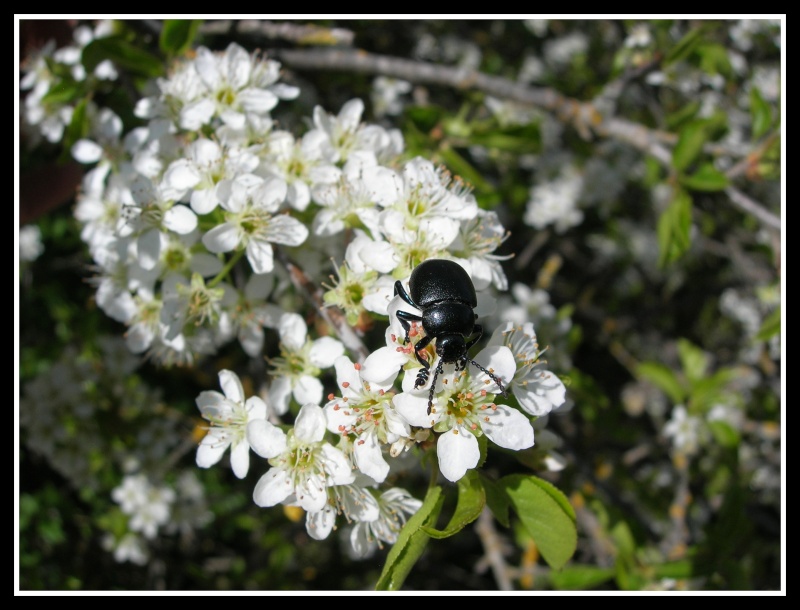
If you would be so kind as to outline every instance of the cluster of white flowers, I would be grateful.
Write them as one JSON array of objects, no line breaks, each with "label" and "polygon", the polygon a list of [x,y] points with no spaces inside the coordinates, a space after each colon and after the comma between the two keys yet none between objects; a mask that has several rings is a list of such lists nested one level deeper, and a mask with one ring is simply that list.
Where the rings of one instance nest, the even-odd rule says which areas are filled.
[{"label": "cluster of white flowers", "polygon": [[[283,412],[291,389],[302,405],[303,381],[315,377],[343,351],[335,340],[311,350],[300,336],[296,319],[282,314],[277,305],[288,283],[274,281],[284,272],[275,263],[275,246],[300,254],[300,245],[313,252],[309,237],[326,238],[351,230],[356,237],[339,256],[338,279],[325,295],[325,303],[341,307],[353,325],[366,311],[385,315],[394,280],[407,277],[419,261],[435,257],[455,259],[469,269],[479,289],[506,286],[496,250],[506,237],[496,215],[479,209],[468,187],[422,157],[401,162],[404,145],[399,131],[362,123],[363,101],[351,99],[336,116],[317,106],[309,130],[299,139],[289,132],[274,129],[270,113],[280,101],[297,96],[298,89],[281,83],[278,63],[250,54],[234,43],[225,52],[215,53],[200,47],[195,58],[178,65],[169,77],[157,80],[157,93],[137,103],[136,114],[150,122],[122,136],[121,123],[105,110],[96,114],[107,137],[82,141],[72,149],[79,161],[99,163],[86,176],[75,213],[97,267],[97,301],[103,312],[128,326],[126,337],[130,349],[166,365],[194,362],[236,338],[249,356],[261,354],[265,328],[278,331],[288,369],[276,367],[271,395],[285,396],[274,404]],[[243,281],[231,282],[231,271],[242,255],[249,266]],[[299,374],[295,360],[300,356],[307,364]],[[291,369],[291,385],[283,374]],[[275,283],[282,290],[269,293]]]},{"label": "cluster of white flowers", "polygon": [[583,188],[583,179],[581,173],[572,166],[568,166],[555,179],[532,186],[529,193],[530,197],[522,220],[530,226],[540,230],[552,224],[558,233],[563,233],[569,229],[580,224],[583,220],[583,213],[578,206],[578,201]]},{"label": "cluster of white flowers", "polygon": [[120,484],[112,490],[111,496],[127,519],[126,528],[118,534],[110,531],[104,536],[102,543],[105,549],[112,553],[116,561],[121,563],[129,561],[138,565],[146,564],[150,556],[148,541],[152,541],[161,533],[187,532],[207,524],[211,519],[211,514],[206,505],[203,487],[191,471],[183,471],[173,487],[167,484],[155,485],[145,473],[138,472],[125,475]]},{"label": "cluster of white flowers", "polygon": [[[414,322],[408,346],[397,338],[405,335],[395,314],[401,302],[392,289],[426,259],[447,259],[461,265],[473,280],[480,304],[492,300],[491,291],[508,288],[497,249],[508,236],[495,213],[480,209],[468,185],[425,158],[405,158],[401,132],[362,122],[364,103],[351,99],[334,115],[317,106],[302,137],[274,128],[272,113],[280,101],[297,97],[299,89],[280,82],[280,64],[232,44],[222,53],[202,48],[151,86],[152,95],[139,101],[134,112],[147,123],[125,134],[120,119],[107,108],[89,112],[90,135],[72,146],[75,159],[95,165],[84,179],[75,212],[96,267],[96,303],[107,315],[126,325],[125,341],[129,349],[162,365],[192,364],[235,339],[249,357],[262,355],[266,329],[277,333],[280,356],[271,359],[270,384],[262,396],[247,397],[236,373],[225,369],[219,373],[222,392],[203,391],[196,402],[209,427],[195,458],[201,468],[217,464],[229,448],[233,474],[242,479],[249,472],[251,448],[271,465],[256,486],[253,498],[258,506],[293,505],[305,509],[308,533],[319,540],[328,536],[341,514],[350,526],[351,552],[364,557],[382,544],[392,544],[406,519],[421,503],[399,487],[381,491],[397,458],[421,442],[435,439],[441,474],[454,483],[478,465],[481,435],[507,450],[529,449],[535,441],[531,418],[542,416],[566,400],[562,381],[545,369],[531,324],[503,325],[469,368],[446,363],[433,389],[412,387],[420,364],[413,347],[420,338],[420,326]],[[362,363],[353,363],[340,340],[324,335],[315,337],[294,307],[283,256],[306,260],[332,255],[339,264],[323,302],[341,309],[352,326],[373,315],[391,318],[385,344]],[[128,511],[131,532],[152,536],[168,521],[167,501],[138,505]],[[114,541],[115,553],[135,562],[142,558],[141,547],[130,537]],[[335,366],[340,392],[323,404],[322,370]],[[496,400],[508,390],[514,393],[521,411]],[[424,350],[430,363],[437,357],[433,343]],[[429,394],[438,405],[428,413]],[[280,420],[295,415],[291,428]]]},{"label": "cluster of white flowers", "polygon": [[43,253],[44,249],[41,237],[41,232],[38,226],[34,225],[27,225],[20,228],[19,233],[19,258],[21,262],[30,262],[35,260]]},{"label": "cluster of white flowers", "polygon": [[51,66],[59,65],[65,68],[63,77],[71,79],[71,82],[79,83],[91,78],[101,80],[116,80],[117,72],[110,60],[100,61],[91,74],[87,74],[81,62],[82,51],[94,39],[106,37],[112,33],[112,21],[106,20],[100,22],[93,28],[83,25],[75,28],[73,36],[74,44],[56,49],[54,42],[48,43],[37,53],[30,56],[23,67],[24,75],[20,82],[20,88],[24,91],[28,91],[21,110],[22,120],[22,127],[29,139],[29,144],[34,145],[42,138],[49,142],[56,143],[62,139],[66,127],[72,119],[74,107],[62,100],[58,90],[53,90],[53,86],[57,79],[62,77],[61,72],[58,76]]}]

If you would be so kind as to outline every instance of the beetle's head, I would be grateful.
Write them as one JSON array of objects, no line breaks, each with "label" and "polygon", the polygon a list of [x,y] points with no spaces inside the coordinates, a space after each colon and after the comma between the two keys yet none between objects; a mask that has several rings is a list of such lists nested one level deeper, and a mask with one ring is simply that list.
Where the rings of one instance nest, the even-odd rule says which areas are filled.
[{"label": "beetle's head", "polygon": [[463,335],[458,334],[448,334],[438,336],[436,340],[436,351],[443,362],[456,362],[462,359],[466,353],[466,346]]}]

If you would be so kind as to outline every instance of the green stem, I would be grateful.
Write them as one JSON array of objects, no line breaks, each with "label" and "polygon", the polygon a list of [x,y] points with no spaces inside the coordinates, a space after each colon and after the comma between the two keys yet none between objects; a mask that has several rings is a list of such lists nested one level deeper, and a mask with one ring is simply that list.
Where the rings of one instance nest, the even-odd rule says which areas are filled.
[{"label": "green stem", "polygon": [[211,280],[207,284],[207,288],[213,288],[228,275],[230,271],[241,258],[244,253],[244,250],[237,250],[234,254],[227,262],[221,271]]}]

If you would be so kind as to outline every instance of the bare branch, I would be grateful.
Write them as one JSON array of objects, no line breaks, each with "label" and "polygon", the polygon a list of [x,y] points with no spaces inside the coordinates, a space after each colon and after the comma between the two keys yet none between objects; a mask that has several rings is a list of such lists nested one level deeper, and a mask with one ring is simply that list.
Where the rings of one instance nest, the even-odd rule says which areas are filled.
[{"label": "bare branch", "polygon": [[505,591],[509,591],[513,590],[510,574],[510,570],[505,561],[503,553],[503,544],[494,527],[493,518],[489,509],[485,507],[477,520],[475,529],[481,541],[485,554],[485,558],[490,566],[499,589]]},{"label": "bare branch", "polygon": [[340,28],[326,28],[318,25],[290,23],[288,22],[278,23],[262,20],[221,20],[205,22],[200,30],[205,34],[244,34],[264,39],[276,39],[290,41],[298,44],[319,45],[334,45],[351,46],[354,39],[354,32]]},{"label": "bare branch", "polygon": [[761,204],[752,199],[734,187],[729,187],[724,190],[733,203],[742,210],[754,216],[765,225],[770,228],[780,231],[781,227],[781,219],[776,216],[769,211]]}]

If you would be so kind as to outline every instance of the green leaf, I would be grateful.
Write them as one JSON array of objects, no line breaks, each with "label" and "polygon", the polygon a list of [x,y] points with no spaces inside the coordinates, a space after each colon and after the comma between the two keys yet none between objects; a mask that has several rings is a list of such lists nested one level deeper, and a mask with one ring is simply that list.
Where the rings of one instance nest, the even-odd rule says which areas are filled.
[{"label": "green leaf", "polygon": [[540,553],[547,563],[555,570],[562,568],[575,552],[577,544],[577,531],[575,525],[575,513],[565,496],[552,485],[534,476],[518,475],[508,475],[497,482],[503,487],[523,525],[534,540]]},{"label": "green leaf", "polygon": [[704,119],[692,121],[682,128],[679,134],[678,140],[672,153],[672,165],[679,172],[683,172],[698,156],[702,152],[702,148],[709,138],[709,125],[708,121]]},{"label": "green leaf", "polygon": [[202,20],[168,19],[164,21],[159,40],[159,46],[164,54],[174,56],[183,54],[191,45],[195,38],[200,25],[202,24]]},{"label": "green leaf", "polygon": [[636,370],[637,376],[647,380],[660,389],[668,396],[673,403],[678,404],[683,402],[686,396],[686,392],[675,373],[668,367],[663,364],[655,362],[644,362],[639,364]]},{"label": "green leaf", "polygon": [[731,75],[732,69],[727,49],[723,45],[713,42],[706,42],[698,46],[696,50],[700,60],[700,68],[707,73],[712,75],[719,74],[726,76]]},{"label": "green leaf", "polygon": [[88,133],[89,129],[89,119],[86,112],[87,106],[87,99],[85,98],[75,105],[70,122],[65,131],[64,142],[65,148],[69,148],[78,140],[85,137]]},{"label": "green leaf", "polygon": [[485,180],[480,172],[474,167],[461,155],[456,150],[449,146],[442,146],[439,151],[447,167],[452,171],[454,175],[460,177],[462,181],[470,185],[480,191],[489,191],[493,190],[492,185]]},{"label": "green leaf", "polygon": [[691,384],[690,396],[690,400],[693,410],[697,412],[703,412],[711,408],[715,403],[724,402],[728,402],[731,400],[728,388],[729,384],[735,379],[740,376],[740,372],[736,368],[728,367],[719,369],[714,374],[704,378],[693,380]]},{"label": "green leaf", "polygon": [[406,108],[405,115],[419,130],[426,134],[432,131],[440,122],[446,114],[443,108],[433,105],[426,106],[414,106]]},{"label": "green leaf", "polygon": [[505,527],[510,527],[509,515],[510,501],[503,488],[494,481],[485,476],[481,476],[481,481],[483,485],[486,497],[486,503],[496,520]]},{"label": "green leaf", "polygon": [[710,192],[723,190],[729,186],[729,181],[726,175],[719,171],[710,163],[705,163],[695,172],[688,176],[682,176],[680,179],[681,184],[689,189]]},{"label": "green leaf", "polygon": [[563,568],[560,572],[552,572],[550,575],[550,580],[554,588],[560,590],[580,590],[593,589],[605,582],[614,578],[616,572],[616,568],[603,568],[587,565],[574,565]]},{"label": "green leaf", "polygon": [[688,57],[697,47],[701,42],[708,28],[705,26],[701,26],[690,31],[682,37],[670,51],[665,56],[663,63],[665,67],[671,64],[682,60]]},{"label": "green leaf", "polygon": [[780,304],[776,309],[765,318],[758,332],[755,336],[755,340],[768,341],[773,336],[780,333],[781,327],[781,308]]},{"label": "green leaf", "polygon": [[454,513],[446,527],[442,530],[438,530],[432,527],[422,526],[422,530],[433,538],[440,539],[449,537],[457,533],[470,523],[477,519],[486,503],[486,494],[476,471],[471,470],[458,481],[458,501]]},{"label": "green leaf", "polygon": [[91,72],[101,61],[110,60],[117,66],[138,75],[149,77],[156,77],[164,74],[164,66],[160,59],[146,51],[133,45],[121,37],[113,36],[102,38],[97,38],[84,47],[82,54],[82,62],[87,72]]},{"label": "green leaf", "polygon": [[738,446],[740,441],[740,436],[738,431],[727,422],[719,420],[708,421],[709,427],[716,441],[725,448],[733,448]]},{"label": "green leaf", "polygon": [[695,381],[702,379],[706,374],[708,370],[709,360],[708,355],[701,349],[685,339],[679,339],[677,343],[678,353],[683,369],[688,379]]},{"label": "green leaf", "polygon": [[662,268],[682,257],[689,248],[691,244],[690,232],[691,228],[692,206],[692,200],[689,194],[681,190],[662,214],[658,221],[657,232],[659,244],[659,263]]},{"label": "green leaf", "polygon": [[750,90],[750,111],[753,123],[752,128],[754,138],[759,138],[765,134],[769,129],[772,123],[772,112],[769,103],[764,100],[759,90],[756,86],[752,86]]},{"label": "green leaf", "polygon": [[405,579],[424,551],[430,538],[423,530],[423,526],[431,526],[435,524],[443,505],[444,499],[441,487],[436,486],[429,489],[421,507],[407,522],[398,535],[398,539],[389,552],[382,572],[376,584],[376,590],[391,591],[399,590]]},{"label": "green leaf", "polygon": [[695,118],[701,107],[701,103],[698,99],[687,103],[678,110],[669,114],[665,118],[666,127],[670,130],[677,130],[691,120]]},{"label": "green leaf", "polygon": [[59,106],[72,103],[83,96],[83,91],[82,84],[71,80],[68,79],[55,82],[41,100],[42,104],[46,106]]}]

